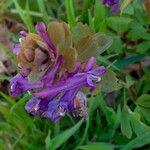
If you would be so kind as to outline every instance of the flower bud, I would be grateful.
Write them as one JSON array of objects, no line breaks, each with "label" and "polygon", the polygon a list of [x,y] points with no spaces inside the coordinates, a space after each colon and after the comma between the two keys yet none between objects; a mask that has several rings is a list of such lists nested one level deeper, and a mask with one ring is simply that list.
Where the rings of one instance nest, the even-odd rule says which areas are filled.
[{"label": "flower bud", "polygon": [[47,45],[42,41],[41,37],[35,34],[29,33],[24,39],[21,43],[21,49],[19,54],[18,55],[18,59],[21,65],[26,68],[30,68],[32,69],[34,67],[40,67],[45,64],[49,62],[47,61],[50,61],[49,56],[49,49]]}]

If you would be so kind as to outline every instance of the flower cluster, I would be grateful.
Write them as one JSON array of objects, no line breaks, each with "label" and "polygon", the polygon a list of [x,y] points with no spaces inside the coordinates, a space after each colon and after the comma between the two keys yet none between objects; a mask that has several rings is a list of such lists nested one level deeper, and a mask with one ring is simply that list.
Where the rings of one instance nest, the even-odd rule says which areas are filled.
[{"label": "flower cluster", "polygon": [[87,114],[87,99],[85,94],[81,90],[86,87],[91,91],[95,91],[95,85],[101,80],[101,76],[106,72],[105,66],[96,66],[96,61],[93,55],[84,62],[78,58],[78,49],[73,48],[71,32],[67,24],[63,22],[61,23],[53,21],[46,27],[44,23],[41,22],[37,23],[36,28],[37,34],[32,33],[20,32],[20,43],[15,45],[13,52],[18,59],[20,70],[20,72],[10,80],[10,86],[11,84],[10,93],[13,96],[19,96],[25,92],[29,91],[33,94],[33,98],[26,103],[25,108],[27,112],[33,115],[39,116],[50,119],[55,122],[57,121],[67,113],[70,112],[76,117],[85,117]]},{"label": "flower cluster", "polygon": [[119,10],[119,0],[101,0],[102,4],[106,5],[106,6],[110,7],[112,15],[113,14],[114,14],[118,12]]}]

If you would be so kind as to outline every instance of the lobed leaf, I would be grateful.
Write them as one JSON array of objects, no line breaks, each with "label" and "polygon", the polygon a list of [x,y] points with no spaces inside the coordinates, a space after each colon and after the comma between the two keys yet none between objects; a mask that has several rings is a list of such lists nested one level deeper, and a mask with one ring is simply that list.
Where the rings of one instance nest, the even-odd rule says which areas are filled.
[{"label": "lobed leaf", "polygon": [[146,120],[150,123],[150,95],[146,94],[141,95],[137,100],[137,103],[139,110],[140,113],[144,116]]}]

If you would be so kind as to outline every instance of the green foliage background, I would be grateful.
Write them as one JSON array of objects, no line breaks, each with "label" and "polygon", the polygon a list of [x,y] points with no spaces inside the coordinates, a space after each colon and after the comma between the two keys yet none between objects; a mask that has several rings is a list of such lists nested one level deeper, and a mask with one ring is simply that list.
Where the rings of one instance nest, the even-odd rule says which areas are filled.
[{"label": "green foliage background", "polygon": [[[103,91],[98,91],[97,95],[91,95],[89,99],[89,116],[85,119],[78,119],[72,118],[69,114],[62,119],[59,123],[54,123],[48,120],[30,116],[25,112],[24,107],[25,103],[31,98],[30,94],[26,94],[16,100],[12,98],[4,92],[0,92],[0,150],[57,150],[55,149],[65,150],[69,149],[74,150],[110,150],[119,149],[123,150],[138,149],[150,149],[149,142],[150,144],[150,69],[145,65],[143,63],[150,53],[150,21],[143,3],[139,0],[133,0],[123,12],[122,15],[111,15],[108,8],[102,5],[99,0],[36,0],[5,0],[1,6],[8,15],[14,18],[19,22],[22,22],[29,32],[35,32],[34,25],[37,21],[44,21],[47,25],[49,21],[56,19],[67,21],[71,29],[75,26],[77,22],[87,23],[94,32],[103,32],[113,37],[113,43],[111,47],[101,55],[97,57],[97,63],[105,65],[111,70],[102,81],[102,87]],[[8,57],[16,67],[16,71],[18,70],[17,65],[17,60],[4,43],[0,43],[0,48],[6,53]],[[0,81],[8,80],[9,82],[10,76],[0,76]],[[136,72],[132,68],[135,64],[138,65],[137,76],[132,75]],[[11,33],[15,43],[18,39],[17,33]],[[110,101],[105,101],[109,95]],[[126,68],[131,68],[129,73]]]}]

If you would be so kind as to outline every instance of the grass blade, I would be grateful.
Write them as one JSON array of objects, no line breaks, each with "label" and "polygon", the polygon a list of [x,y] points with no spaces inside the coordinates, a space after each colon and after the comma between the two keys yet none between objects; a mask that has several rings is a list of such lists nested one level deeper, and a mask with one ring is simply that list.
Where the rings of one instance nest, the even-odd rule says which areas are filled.
[{"label": "grass blade", "polygon": [[105,7],[102,3],[101,5],[101,2],[98,0],[95,1],[94,12],[94,20],[95,30],[98,31],[99,31],[100,26],[102,22],[106,15]]},{"label": "grass blade", "polygon": [[28,15],[29,9],[29,7],[28,2],[27,0],[26,7],[26,12],[24,15],[23,10],[24,9],[22,9],[17,1],[18,0],[13,0],[13,1],[18,12],[22,20],[26,26],[28,30],[28,31],[33,32],[35,32],[34,26],[33,26],[31,18],[29,14]]},{"label": "grass blade", "polygon": [[15,103],[14,99],[13,99],[7,95],[0,91],[0,96],[4,98],[4,100],[8,102],[8,104],[12,105],[11,106],[15,104]]},{"label": "grass blade", "polygon": [[73,5],[73,1],[71,0],[65,0],[65,4],[67,13],[68,24],[69,22],[70,27],[72,27],[76,25],[75,15],[75,11]]},{"label": "grass blade", "polygon": [[83,3],[82,15],[81,18],[83,22],[86,22],[88,19],[88,9],[91,2],[91,0],[84,0]]},{"label": "grass blade", "polygon": [[9,81],[10,79],[11,78],[5,75],[0,75],[0,81],[4,81],[5,80]]},{"label": "grass blade", "polygon": [[46,11],[44,1],[42,0],[37,0],[40,11],[42,15],[43,20],[47,25],[49,22],[49,17]]}]

